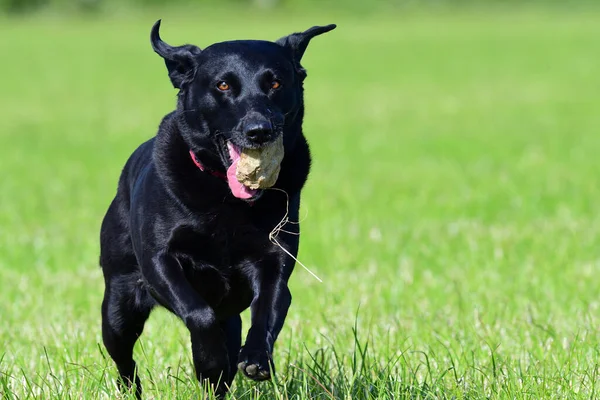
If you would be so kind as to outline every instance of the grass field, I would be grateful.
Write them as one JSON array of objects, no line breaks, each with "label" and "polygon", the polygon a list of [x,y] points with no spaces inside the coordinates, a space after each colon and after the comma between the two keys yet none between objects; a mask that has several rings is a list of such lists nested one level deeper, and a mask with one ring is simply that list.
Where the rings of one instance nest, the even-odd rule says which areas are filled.
[{"label": "grass field", "polygon": [[[201,46],[233,38],[274,38],[315,24],[338,23],[338,30],[314,40],[305,57],[307,115],[304,129],[313,149],[314,167],[303,198],[303,232],[300,259],[323,279],[322,285],[299,266],[291,279],[293,305],[276,349],[277,383],[256,385],[238,376],[231,398],[456,399],[590,399],[599,398],[600,330],[600,161],[600,10],[556,11],[531,8],[526,11],[475,11],[356,16],[316,13],[301,15],[203,12],[193,13],[149,13],[109,19],[66,19],[54,17],[0,21],[0,273],[0,392],[6,399],[116,398],[116,370],[101,345],[99,313],[104,281],[97,263],[99,223],[115,191],[120,170],[133,148],[153,134],[162,115],[173,109],[175,97],[161,60],[150,49],[148,34],[153,21],[163,16],[163,38],[170,43],[193,42]],[[187,330],[169,313],[158,309],[151,318],[135,351],[147,399],[186,399],[202,393],[193,378]]]}]

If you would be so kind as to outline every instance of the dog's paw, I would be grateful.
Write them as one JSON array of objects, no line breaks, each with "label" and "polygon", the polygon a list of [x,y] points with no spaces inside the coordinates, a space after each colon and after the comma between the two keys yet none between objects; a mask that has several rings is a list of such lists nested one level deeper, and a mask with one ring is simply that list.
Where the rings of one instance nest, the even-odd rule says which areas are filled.
[{"label": "dog's paw", "polygon": [[206,385],[206,388],[211,387],[210,391],[214,391],[216,398],[221,399],[225,396],[228,391],[228,385],[230,385],[230,380],[228,376],[227,367],[219,367],[215,368],[205,369],[197,374],[197,379],[202,385]]},{"label": "dog's paw", "polygon": [[199,381],[203,383],[207,381],[212,385],[216,385],[228,379],[227,374],[227,368],[225,367],[221,367],[204,369],[196,374]]},{"label": "dog's paw", "polygon": [[227,391],[225,386],[231,382],[229,361],[226,350],[224,348],[223,351],[218,354],[201,361],[196,360],[195,364],[196,376],[198,380],[201,384],[208,384],[214,388],[216,394],[218,395],[222,392],[224,393]]},{"label": "dog's paw", "polygon": [[247,350],[245,347],[241,349],[238,360],[238,368],[247,378],[257,381],[262,381],[271,379],[271,369],[273,362],[269,353],[265,350],[260,351],[252,350]]}]

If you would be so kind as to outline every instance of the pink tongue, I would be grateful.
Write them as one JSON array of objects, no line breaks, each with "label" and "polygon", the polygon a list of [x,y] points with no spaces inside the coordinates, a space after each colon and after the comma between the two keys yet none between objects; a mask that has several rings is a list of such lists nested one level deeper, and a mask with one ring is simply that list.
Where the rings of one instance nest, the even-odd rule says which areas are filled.
[{"label": "pink tongue", "polygon": [[232,164],[227,170],[227,178],[228,184],[233,195],[238,198],[243,199],[247,199],[251,198],[256,194],[257,190],[250,189],[238,181],[236,177],[237,167],[240,160],[240,152],[232,143],[227,143],[230,156],[232,160]]}]

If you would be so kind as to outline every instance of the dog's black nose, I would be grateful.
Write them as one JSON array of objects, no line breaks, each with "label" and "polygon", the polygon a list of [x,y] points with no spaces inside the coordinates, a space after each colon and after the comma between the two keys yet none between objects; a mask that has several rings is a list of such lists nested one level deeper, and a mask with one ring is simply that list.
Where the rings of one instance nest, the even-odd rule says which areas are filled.
[{"label": "dog's black nose", "polygon": [[272,136],[273,130],[272,124],[267,120],[254,120],[244,124],[244,133],[250,141],[261,144],[270,140]]}]

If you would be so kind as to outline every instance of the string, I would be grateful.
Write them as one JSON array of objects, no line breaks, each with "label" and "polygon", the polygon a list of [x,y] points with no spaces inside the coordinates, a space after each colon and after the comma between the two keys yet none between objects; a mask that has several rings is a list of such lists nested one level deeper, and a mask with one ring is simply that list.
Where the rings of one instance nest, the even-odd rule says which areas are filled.
[{"label": "string", "polygon": [[284,190],[277,188],[269,188],[269,190],[274,190],[279,191],[284,193],[286,197],[286,211],[284,216],[282,219],[274,228],[269,234],[269,240],[280,248],[300,265],[310,274],[321,283],[323,282],[320,278],[300,261],[279,243],[276,238],[280,232],[284,232],[289,234],[298,235],[300,233],[290,232],[283,229],[283,228],[287,223],[294,224],[299,224],[301,221],[295,222],[288,220],[289,210],[289,197],[288,193]]}]

